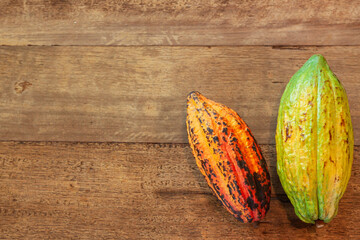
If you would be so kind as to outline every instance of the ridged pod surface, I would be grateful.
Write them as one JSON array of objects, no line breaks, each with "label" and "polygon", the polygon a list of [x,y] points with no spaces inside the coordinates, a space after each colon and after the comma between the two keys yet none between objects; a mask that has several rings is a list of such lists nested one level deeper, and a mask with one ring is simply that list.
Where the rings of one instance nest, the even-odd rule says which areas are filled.
[{"label": "ridged pod surface", "polygon": [[306,223],[314,223],[317,219],[328,223],[337,214],[339,201],[343,195],[350,177],[353,158],[353,133],[347,96],[343,87],[337,78],[332,72],[323,56],[314,54],[291,79],[284,92],[280,103],[276,133],[277,165],[277,170],[281,183],[293,206],[298,217]]},{"label": "ridged pod surface", "polygon": [[268,210],[270,205],[270,197],[271,189],[270,178],[267,166],[260,149],[247,125],[239,116],[235,111],[223,105],[210,100],[206,98],[198,92],[193,92],[188,95],[187,102],[187,129],[189,142],[196,160],[197,165],[204,176],[208,184],[218,198],[229,212],[236,218],[242,222],[257,222],[263,218]]}]

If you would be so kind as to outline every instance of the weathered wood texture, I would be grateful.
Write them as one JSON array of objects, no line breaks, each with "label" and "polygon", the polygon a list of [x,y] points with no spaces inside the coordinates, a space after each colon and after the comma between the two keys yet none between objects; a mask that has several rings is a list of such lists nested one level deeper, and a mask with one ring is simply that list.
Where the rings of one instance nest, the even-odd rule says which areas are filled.
[{"label": "weathered wood texture", "polygon": [[274,137],[278,107],[281,95],[290,78],[312,54],[322,53],[347,90],[351,109],[356,144],[360,144],[360,106],[357,102],[360,89],[360,70],[359,65],[360,47],[305,47],[297,48],[251,47],[71,47],[58,47],[0,47],[0,140],[39,141],[148,142],[186,143],[187,139],[185,126],[186,96],[190,91],[197,90],[209,98],[227,105],[237,111],[251,128],[258,142],[265,144],[274,143]]},{"label": "weathered wood texture", "polygon": [[360,6],[356,0],[342,1],[312,1],[308,0],[298,1],[265,1],[207,0],[193,1],[183,0],[179,1],[157,0],[124,0],[120,1],[108,0],[69,0],[65,1],[53,0],[2,0],[0,4],[0,45],[143,45],[290,45],[360,45]]},{"label": "weathered wood texture", "polygon": [[272,199],[270,211],[257,229],[237,221],[223,208],[221,204],[211,192],[196,165],[190,149],[187,144],[136,144],[90,143],[0,142],[0,238],[16,239],[21,238],[35,239],[52,238],[94,239],[103,238],[130,239],[240,239],[293,239],[297,237],[303,239],[359,239],[358,223],[360,219],[360,211],[358,207],[360,203],[360,184],[359,171],[360,147],[355,147],[355,156],[352,174],[348,188],[341,202],[338,215],[332,222],[321,229],[301,222],[296,216],[292,206],[283,191],[276,173],[276,157],[274,145],[261,145],[264,155],[270,167],[272,186]]}]

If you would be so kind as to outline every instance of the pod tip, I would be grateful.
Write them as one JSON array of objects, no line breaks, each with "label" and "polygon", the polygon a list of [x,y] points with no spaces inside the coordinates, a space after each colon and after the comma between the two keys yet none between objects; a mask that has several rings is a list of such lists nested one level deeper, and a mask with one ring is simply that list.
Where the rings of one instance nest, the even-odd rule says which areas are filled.
[{"label": "pod tip", "polygon": [[190,99],[195,99],[195,98],[200,96],[201,94],[197,91],[192,91],[188,94],[187,98]]}]

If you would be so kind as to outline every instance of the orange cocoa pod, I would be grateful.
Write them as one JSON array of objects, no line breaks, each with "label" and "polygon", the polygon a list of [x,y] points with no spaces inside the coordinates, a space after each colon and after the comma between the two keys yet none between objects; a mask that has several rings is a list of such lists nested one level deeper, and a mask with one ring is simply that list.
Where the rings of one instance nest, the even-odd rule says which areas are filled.
[{"label": "orange cocoa pod", "polygon": [[258,145],[246,123],[240,117],[236,112],[224,105],[217,103],[206,98],[198,92],[192,92],[188,95],[187,102],[187,117],[186,121],[188,134],[188,139],[196,160],[197,165],[204,176],[209,186],[217,197],[228,211],[236,218],[242,222],[246,223],[257,222],[264,218],[270,206],[271,185],[269,171],[265,160]]}]

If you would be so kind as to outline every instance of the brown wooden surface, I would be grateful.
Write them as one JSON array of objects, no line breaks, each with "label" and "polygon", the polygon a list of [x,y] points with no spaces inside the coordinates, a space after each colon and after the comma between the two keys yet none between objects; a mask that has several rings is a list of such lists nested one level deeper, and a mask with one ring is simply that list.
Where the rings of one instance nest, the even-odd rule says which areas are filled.
[{"label": "brown wooden surface", "polygon": [[49,0],[2,0],[0,6],[0,44],[7,45],[151,45],[360,45],[360,4],[357,0],[341,1],[312,1],[308,0],[298,1],[238,1],[234,0],[194,1],[183,0],[179,1],[157,0],[123,0],[119,1],[109,0]]},{"label": "brown wooden surface", "polygon": [[[301,222],[294,213],[293,208],[283,191],[276,173],[276,158],[274,140],[277,111],[281,95],[289,79],[312,54],[322,53],[347,90],[355,135],[355,144],[360,145],[360,106],[359,102],[360,82],[360,4],[356,1],[281,1],[277,0],[255,1],[217,0],[210,1],[120,0],[5,0],[0,3],[0,239],[288,239],[360,239],[360,231],[357,224],[360,220],[359,199],[360,183],[359,172],[360,146],[356,146],[354,164],[348,188],[340,204],[338,216],[321,230]],[[196,166],[186,140],[185,121],[186,94],[196,89],[209,98],[227,105],[237,111],[249,125],[262,148],[270,169],[273,191],[270,211],[258,228],[239,223],[221,205],[211,192]]]},{"label": "brown wooden surface", "polygon": [[38,141],[147,142],[186,143],[187,139],[185,127],[186,97],[190,91],[197,90],[209,98],[227,105],[237,111],[249,125],[259,143],[266,144],[273,144],[278,107],[282,93],[290,78],[313,53],[322,53],[347,90],[353,123],[356,144],[360,144],[360,106],[358,100],[360,89],[360,47],[302,47],[298,48],[258,47],[90,47],[68,47],[0,47],[0,136],[0,140]]},{"label": "brown wooden surface", "polygon": [[360,219],[359,201],[360,175],[360,148],[356,147],[352,176],[347,190],[340,204],[338,216],[321,230],[312,225],[303,223],[297,218],[289,201],[283,191],[276,173],[275,145],[262,145],[262,150],[270,168],[272,187],[271,209],[258,228],[254,228],[250,225],[240,223],[231,216],[211,192],[196,165],[190,149],[187,144],[152,144],[86,143],[0,142],[0,188],[2,192],[0,196],[0,237],[12,239],[18,238],[39,239],[47,238],[88,239],[100,238],[133,239],[293,239],[297,237],[301,239],[359,239],[358,223]]}]

